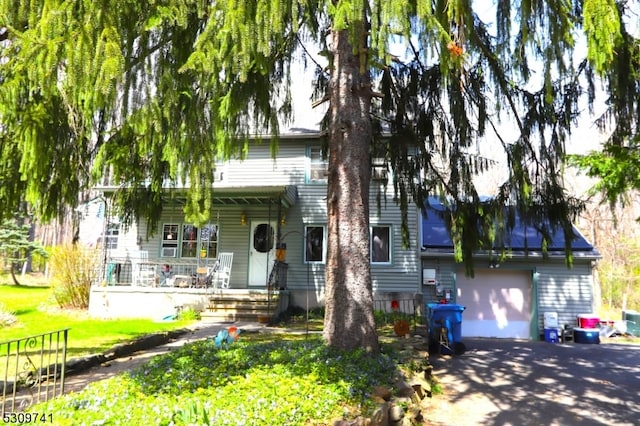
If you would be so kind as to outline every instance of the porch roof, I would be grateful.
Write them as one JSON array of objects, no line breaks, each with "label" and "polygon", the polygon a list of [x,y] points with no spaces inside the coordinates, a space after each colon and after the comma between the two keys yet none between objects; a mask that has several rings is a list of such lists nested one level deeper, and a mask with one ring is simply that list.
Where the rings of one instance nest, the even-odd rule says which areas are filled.
[{"label": "porch roof", "polygon": [[213,192],[212,199],[214,204],[231,205],[265,205],[280,202],[284,208],[289,208],[296,204],[298,197],[297,185],[288,185],[286,186],[261,186],[227,187],[215,188]]},{"label": "porch roof", "polygon": [[[212,200],[214,204],[225,205],[264,205],[281,203],[284,208],[289,208],[297,203],[298,195],[297,185],[276,185],[274,186],[239,186],[219,187],[213,188]],[[118,188],[114,186],[106,186],[94,188],[106,194],[115,192]],[[165,191],[184,191],[184,188],[166,188]]]}]

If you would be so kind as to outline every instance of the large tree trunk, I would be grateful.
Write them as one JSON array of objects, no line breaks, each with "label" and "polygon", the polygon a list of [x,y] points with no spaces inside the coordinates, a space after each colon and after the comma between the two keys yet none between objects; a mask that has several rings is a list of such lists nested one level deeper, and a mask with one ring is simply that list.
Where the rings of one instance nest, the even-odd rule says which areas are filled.
[{"label": "large tree trunk", "polygon": [[328,244],[326,272],[326,310],[324,326],[324,337],[328,345],[342,349],[363,348],[377,354],[379,347],[373,312],[373,300],[370,269],[369,216],[369,197],[370,165],[369,148],[372,138],[372,126],[370,116],[371,93],[369,72],[366,62],[361,65],[362,57],[354,54],[347,31],[333,31],[331,37],[332,62],[330,93],[331,122],[329,126],[329,167],[327,200],[328,220]]}]

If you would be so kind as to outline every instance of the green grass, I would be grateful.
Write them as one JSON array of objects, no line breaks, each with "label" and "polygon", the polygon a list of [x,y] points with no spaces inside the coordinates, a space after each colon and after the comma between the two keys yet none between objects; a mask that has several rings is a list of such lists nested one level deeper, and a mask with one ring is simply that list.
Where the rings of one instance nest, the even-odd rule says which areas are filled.
[{"label": "green grass", "polygon": [[[134,371],[91,384],[78,393],[69,394],[29,409],[50,413],[54,424],[65,425],[91,425],[98,424],[121,425],[139,424],[180,425],[202,424],[231,425],[261,425],[284,424],[296,425],[329,424],[333,418],[349,418],[369,414],[377,405],[370,396],[373,387],[379,385],[392,389],[399,374],[399,351],[388,344],[379,356],[371,356],[361,351],[343,352],[327,347],[318,334],[294,333],[242,333],[239,341],[226,348],[218,348],[211,339],[188,344],[165,355],[156,357]],[[70,354],[78,355],[106,349],[114,343],[151,332],[183,326],[187,323],[157,323],[145,320],[100,320],[88,318],[85,313],[58,310],[52,302],[50,289],[46,287],[0,285],[0,297],[6,309],[16,313],[17,324],[0,329],[0,341],[70,327]],[[313,315],[310,319],[298,317],[281,326],[319,331],[322,327],[322,315]]]},{"label": "green grass", "polygon": [[22,338],[67,328],[69,329],[68,356],[73,357],[102,352],[108,349],[115,344],[154,332],[171,330],[185,327],[194,321],[157,322],[146,319],[130,319],[106,320],[90,318],[85,311],[59,310],[52,298],[51,289],[45,286],[24,286],[0,285],[0,300],[6,311],[12,312],[17,318],[17,322],[9,326],[0,328],[0,342]]}]

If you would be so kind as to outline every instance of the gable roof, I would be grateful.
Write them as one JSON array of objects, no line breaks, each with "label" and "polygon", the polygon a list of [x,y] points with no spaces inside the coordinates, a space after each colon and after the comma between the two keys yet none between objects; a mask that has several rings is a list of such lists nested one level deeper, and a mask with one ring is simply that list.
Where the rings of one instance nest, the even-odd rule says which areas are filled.
[{"label": "gable roof", "polygon": [[[425,210],[422,214],[422,234],[421,243],[424,251],[453,252],[453,243],[444,218],[448,208],[435,197],[431,197],[425,204]],[[504,236],[504,245],[514,254],[542,254],[542,234],[532,226],[526,223],[516,214],[514,228]],[[601,257],[594,246],[573,226],[574,237],[571,243],[573,255],[580,257]],[[562,228],[552,230],[552,240],[547,249],[549,255],[564,255],[565,249],[565,238]]]}]

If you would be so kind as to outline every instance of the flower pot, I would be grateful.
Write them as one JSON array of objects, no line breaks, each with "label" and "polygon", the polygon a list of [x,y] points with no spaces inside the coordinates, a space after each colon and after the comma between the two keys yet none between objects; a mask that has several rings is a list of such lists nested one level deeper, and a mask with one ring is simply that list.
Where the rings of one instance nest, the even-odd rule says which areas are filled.
[{"label": "flower pot", "polygon": [[401,337],[406,335],[408,334],[410,330],[410,326],[407,320],[396,320],[394,324],[394,331],[397,335]]}]

